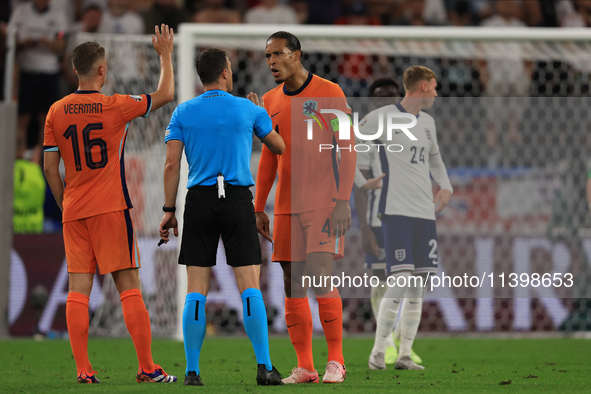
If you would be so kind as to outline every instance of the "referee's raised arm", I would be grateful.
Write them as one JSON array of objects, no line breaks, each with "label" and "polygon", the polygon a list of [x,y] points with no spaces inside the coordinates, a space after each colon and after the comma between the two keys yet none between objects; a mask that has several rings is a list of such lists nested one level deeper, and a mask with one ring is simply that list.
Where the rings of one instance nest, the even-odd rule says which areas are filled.
[{"label": "referee's raised arm", "polygon": [[[278,155],[282,155],[285,150],[285,143],[280,135],[274,130],[261,139],[261,142],[266,145],[269,150],[273,153]],[[248,99],[256,105],[264,108],[264,102],[261,96],[260,101],[256,93],[250,92],[247,96]],[[267,117],[269,115],[265,113]]]}]

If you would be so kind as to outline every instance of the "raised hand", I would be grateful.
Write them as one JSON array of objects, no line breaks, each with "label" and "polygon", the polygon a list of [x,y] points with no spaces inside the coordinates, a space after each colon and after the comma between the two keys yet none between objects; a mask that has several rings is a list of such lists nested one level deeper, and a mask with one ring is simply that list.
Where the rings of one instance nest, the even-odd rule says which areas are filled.
[{"label": "raised hand", "polygon": [[174,34],[173,29],[168,26],[169,25],[162,24],[161,27],[155,26],[155,34],[151,36],[153,45],[156,51],[160,56],[167,55],[171,55],[173,50],[173,46]]},{"label": "raised hand", "polygon": [[258,106],[264,107],[264,102],[262,97],[259,99],[256,93],[250,92],[247,96],[248,99]]}]

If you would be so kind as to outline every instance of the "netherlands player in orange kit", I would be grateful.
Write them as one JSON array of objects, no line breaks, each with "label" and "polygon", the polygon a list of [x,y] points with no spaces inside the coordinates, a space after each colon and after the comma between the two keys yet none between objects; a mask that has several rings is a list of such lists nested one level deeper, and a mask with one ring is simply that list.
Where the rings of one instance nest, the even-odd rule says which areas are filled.
[{"label": "netherlands player in orange kit", "polygon": [[[299,364],[283,382],[288,383],[319,383],[319,376],[314,367],[312,351],[312,317],[302,276],[323,277],[331,274],[333,259],[342,258],[344,247],[344,235],[351,225],[349,201],[354,179],[356,154],[350,147],[350,141],[339,141],[339,134],[328,129],[328,124],[335,125],[327,115],[319,116],[322,109],[337,109],[350,115],[351,111],[339,86],[308,72],[301,64],[301,46],[297,36],[287,32],[277,32],[269,37],[266,44],[267,63],[278,86],[264,95],[260,101],[254,92],[248,95],[252,101],[265,107],[272,119],[274,129],[278,131],[285,141],[286,149],[282,156],[275,155],[264,147],[259,164],[256,183],[255,210],[259,232],[275,245],[272,260],[281,263],[284,274],[286,324]],[[319,314],[328,346],[328,361],[323,379],[323,383],[340,383],[344,381],[346,373],[342,351],[342,303],[338,290],[326,286],[313,288],[319,305]],[[263,209],[277,173],[279,177],[275,203],[273,240],[270,236],[269,220]],[[319,151],[319,144],[343,147],[339,160],[336,149]],[[307,127],[312,127],[312,135],[307,134]],[[305,125],[315,119],[312,126]]]},{"label": "netherlands player in orange kit", "polygon": [[[79,79],[78,91],[53,104],[48,113],[45,124],[44,153],[45,173],[52,192],[63,214],[63,233],[69,277],[69,292],[66,305],[66,317],[71,346],[76,364],[79,383],[99,383],[88,357],[87,347],[89,320],[88,310],[89,300],[97,264],[101,274],[111,273],[121,298],[124,319],[135,346],[139,364],[136,382],[175,382],[177,377],[168,374],[152,360],[150,318],[142,297],[138,269],[140,265],[139,252],[129,211],[132,207],[125,181],[124,147],[129,125],[133,118],[144,116],[172,101],[174,94],[174,78],[172,65],[173,31],[163,24],[160,29],[156,26],[152,41],[161,62],[161,73],[157,91],[151,94],[106,96],[99,93],[106,80],[107,64],[104,48],[93,42],[87,42],[76,47],[72,54],[73,68]],[[65,185],[58,169],[61,157],[65,167]]]}]

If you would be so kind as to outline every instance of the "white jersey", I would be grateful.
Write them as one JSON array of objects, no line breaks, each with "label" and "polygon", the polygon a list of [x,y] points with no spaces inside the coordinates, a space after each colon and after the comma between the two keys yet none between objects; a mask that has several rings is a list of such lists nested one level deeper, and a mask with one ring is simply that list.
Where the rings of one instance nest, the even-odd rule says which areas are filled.
[{"label": "white jersey", "polygon": [[[379,156],[377,150],[375,148],[365,152],[359,151],[357,154],[357,169],[369,171],[370,179],[382,175],[382,171]],[[381,227],[381,221],[378,216],[378,204],[380,199],[381,189],[370,190],[368,194],[368,207],[366,215],[367,217],[367,222],[370,227]],[[362,143],[360,140],[358,143]]]},{"label": "white jersey", "polygon": [[385,106],[371,112],[360,122],[359,129],[362,134],[375,134],[379,127],[379,118],[383,117],[384,132],[380,141],[364,141],[379,155],[382,171],[387,174],[383,181],[383,186],[378,206],[379,213],[390,215],[399,215],[430,220],[435,220],[435,207],[430,174],[441,188],[453,191],[444,165],[440,155],[434,119],[428,114],[421,111],[417,117],[417,124],[408,130],[418,139],[413,142],[402,130],[393,130],[392,135],[392,140],[386,140],[386,113],[406,112],[400,104]]},{"label": "white jersey", "polygon": [[[9,25],[17,28],[17,40],[22,41],[27,39],[38,40],[44,37],[53,40],[58,36],[58,33],[68,30],[68,19],[63,11],[60,7],[50,4],[47,10],[39,13],[32,2],[22,3],[14,10],[9,22]],[[24,49],[18,53],[18,61],[22,71],[30,73],[49,74],[53,74],[59,72],[61,68],[58,55],[45,45],[35,45],[35,46]]]}]

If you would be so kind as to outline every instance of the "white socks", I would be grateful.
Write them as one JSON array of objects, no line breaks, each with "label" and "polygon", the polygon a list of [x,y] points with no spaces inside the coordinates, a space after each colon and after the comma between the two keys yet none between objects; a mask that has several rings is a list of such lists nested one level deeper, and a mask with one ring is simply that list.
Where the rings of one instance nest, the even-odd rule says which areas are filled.
[{"label": "white socks", "polygon": [[[416,283],[417,286],[413,286],[407,287],[402,305],[402,307],[398,326],[400,326],[400,342],[399,357],[410,356],[413,343],[417,333],[421,318],[422,310],[422,306],[424,295],[424,287],[419,287],[420,283]],[[423,286],[427,275],[420,275],[423,279]],[[411,285],[416,284],[412,280]]]},{"label": "white socks", "polygon": [[[387,285],[386,281],[380,281],[378,287],[371,287],[371,305],[373,314],[376,320],[378,319],[379,307],[382,300],[387,289]],[[395,334],[391,334],[386,340],[386,349],[395,346],[393,338]],[[398,337],[400,329],[399,330],[400,325],[398,324],[395,329],[394,333],[398,332]]]},{"label": "white socks", "polygon": [[[386,287],[387,289],[380,304],[377,316],[377,325],[374,346],[371,353],[384,353],[388,345],[387,342],[392,340],[391,334],[396,320],[401,302],[405,295],[406,287]],[[410,272],[406,271],[391,275],[395,278],[400,277],[405,277],[406,280],[402,283],[407,282],[410,275]]]}]

